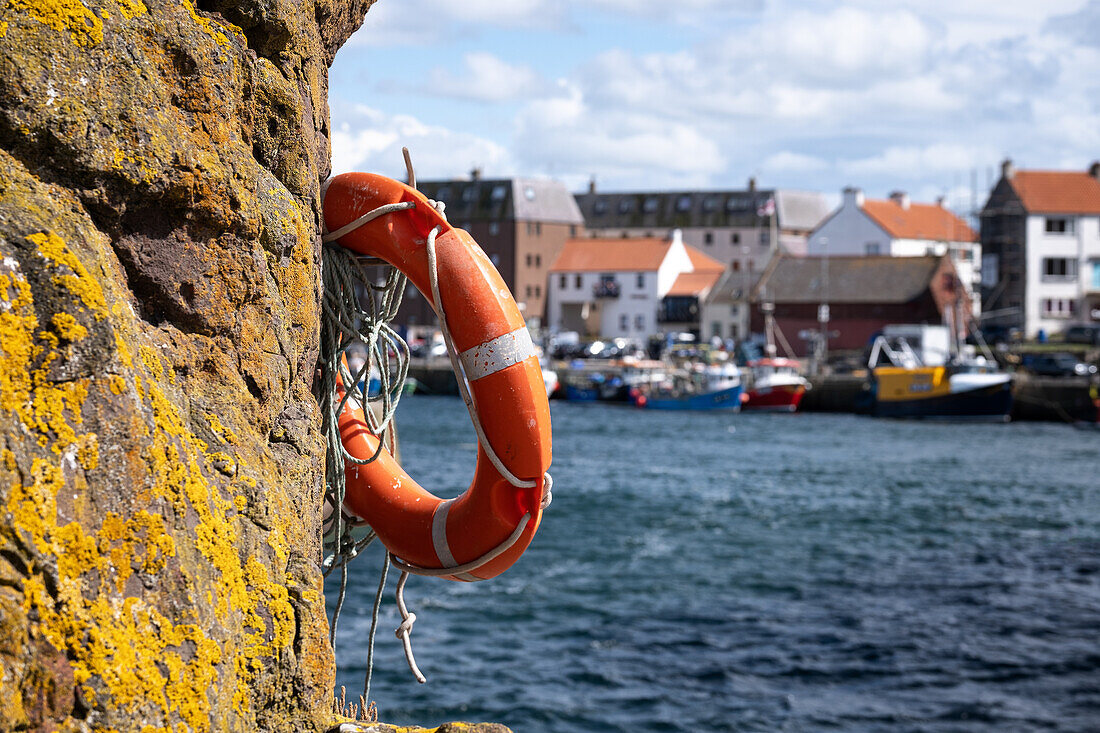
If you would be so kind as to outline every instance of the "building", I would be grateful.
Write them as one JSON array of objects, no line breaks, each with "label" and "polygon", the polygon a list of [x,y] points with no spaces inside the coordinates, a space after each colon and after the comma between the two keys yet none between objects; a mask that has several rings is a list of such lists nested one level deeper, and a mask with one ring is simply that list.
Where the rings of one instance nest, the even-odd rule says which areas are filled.
[{"label": "building", "polygon": [[1002,163],[1002,174],[981,213],[981,236],[983,251],[983,322],[990,325],[1020,328],[1027,337],[1060,332],[1071,324],[1100,321],[1100,162],[1092,164],[1089,171],[1056,171],[1016,170],[1010,159]]},{"label": "building", "polygon": [[980,278],[981,246],[978,236],[967,223],[943,206],[942,200],[934,204],[913,203],[905,192],[893,192],[887,200],[867,200],[859,188],[845,188],[840,207],[816,227],[809,237],[808,254],[818,256],[886,255],[908,257],[949,255],[961,280],[972,295],[971,312],[976,316],[980,311]]},{"label": "building", "polygon": [[626,337],[641,341],[660,333],[688,330],[698,333],[699,299],[724,271],[723,265],[694,248],[685,246],[677,230],[671,238],[578,238],[569,240],[550,269],[548,319],[549,329],[559,331],[575,331],[586,337]]},{"label": "building", "polygon": [[951,257],[945,256],[896,257],[881,255],[794,257],[778,255],[767,267],[751,291],[751,329],[755,334],[764,332],[764,320],[758,305],[765,300],[774,303],[775,322],[798,355],[811,354],[806,332],[820,331],[820,305],[828,304],[828,329],[831,333],[828,343],[829,350],[862,350],[874,334],[889,324],[934,324],[951,323],[952,313],[965,308],[967,293],[960,285]]},{"label": "building", "polygon": [[[547,273],[551,264],[560,253],[567,239],[579,235],[584,222],[572,195],[562,183],[549,180],[522,178],[486,180],[475,169],[469,180],[418,181],[418,189],[431,199],[443,202],[449,223],[468,231],[489,256],[513,294],[529,326],[536,329],[542,326],[545,315]],[[409,328],[410,334],[435,328],[435,316],[428,302],[410,284],[395,323]]]},{"label": "building", "polygon": [[576,194],[576,201],[584,218],[587,235],[596,238],[638,238],[667,237],[675,228],[680,230],[685,244],[722,263],[759,272],[777,250],[797,255],[805,254],[807,236],[829,212],[825,197],[818,193],[777,189],[758,189],[751,178],[746,190],[659,192],[598,192],[593,182],[586,193]]}]

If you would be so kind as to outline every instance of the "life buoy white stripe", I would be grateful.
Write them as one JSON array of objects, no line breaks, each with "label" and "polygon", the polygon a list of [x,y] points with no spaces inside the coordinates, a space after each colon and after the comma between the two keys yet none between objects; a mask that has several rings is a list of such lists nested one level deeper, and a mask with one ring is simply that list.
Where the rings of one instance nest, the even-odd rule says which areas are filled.
[{"label": "life buoy white stripe", "polygon": [[[458,564],[452,554],[447,537],[447,518],[449,510],[455,499],[442,501],[434,512],[432,520],[432,540],[434,549],[438,558],[444,568],[457,566]],[[457,573],[454,577],[473,582],[482,579],[467,573]]]},{"label": "life buoy white stripe", "polygon": [[460,353],[460,357],[467,379],[472,382],[483,378],[526,360],[536,354],[529,330],[524,326]]}]

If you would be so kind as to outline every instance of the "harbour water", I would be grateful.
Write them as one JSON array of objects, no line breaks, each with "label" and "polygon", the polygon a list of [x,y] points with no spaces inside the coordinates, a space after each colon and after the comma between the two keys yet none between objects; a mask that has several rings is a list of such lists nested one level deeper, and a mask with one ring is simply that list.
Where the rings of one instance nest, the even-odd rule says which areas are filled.
[{"label": "harbour water", "polygon": [[[411,578],[405,596],[418,618],[413,633],[416,656],[429,681],[421,686],[412,679],[392,630],[397,626],[392,574],[380,624],[372,696],[385,722],[428,725],[450,720],[493,721],[524,731],[1100,731],[1100,434],[1054,424],[952,424],[877,420],[849,415],[671,413],[553,402],[555,499],[526,556],[501,577],[477,585]],[[447,497],[463,491],[473,472],[476,438],[458,398],[413,396],[403,398],[397,415],[405,466],[422,484]],[[338,682],[357,694],[362,685],[367,635],[382,556],[375,548],[351,567],[351,590],[338,630]]]}]

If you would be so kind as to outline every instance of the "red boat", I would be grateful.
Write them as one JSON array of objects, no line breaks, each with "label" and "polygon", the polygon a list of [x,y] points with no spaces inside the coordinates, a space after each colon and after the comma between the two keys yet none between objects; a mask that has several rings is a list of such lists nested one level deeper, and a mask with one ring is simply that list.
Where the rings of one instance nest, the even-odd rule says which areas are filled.
[{"label": "red boat", "polygon": [[748,363],[751,376],[751,387],[744,393],[742,409],[768,411],[795,412],[810,384],[801,374],[799,362],[791,359],[779,358],[764,358]]}]

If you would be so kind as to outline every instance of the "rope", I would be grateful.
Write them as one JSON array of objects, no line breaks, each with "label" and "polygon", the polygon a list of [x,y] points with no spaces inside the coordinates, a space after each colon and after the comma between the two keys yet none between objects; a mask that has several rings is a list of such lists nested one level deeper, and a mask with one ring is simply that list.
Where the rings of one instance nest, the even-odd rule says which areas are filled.
[{"label": "rope", "polygon": [[[325,576],[336,567],[341,567],[341,586],[331,630],[334,649],[335,629],[346,592],[346,564],[375,538],[373,530],[360,542],[350,542],[350,530],[357,523],[342,510],[345,491],[344,461],[361,464],[375,460],[383,448],[388,428],[392,450],[392,418],[408,368],[408,348],[404,341],[386,324],[396,316],[407,278],[391,265],[385,286],[374,286],[365,276],[355,255],[338,245],[324,247],[325,316],[322,331],[322,411],[328,443],[326,471],[330,483],[327,499],[333,507],[333,553],[324,560]],[[427,682],[415,661],[411,645],[411,631],[417,617],[407,609],[403,594],[408,575],[447,576],[474,571],[504,553],[518,541],[532,517],[527,511],[505,541],[477,559],[452,568],[423,568],[406,563],[387,552],[372,616],[363,699],[368,700],[378,613],[390,563],[402,570],[395,597],[403,620],[395,633],[403,644],[407,663],[419,683]],[[538,482],[519,479],[503,464],[485,434],[468,381],[449,329],[440,294],[435,243],[443,227],[437,226],[430,231],[426,245],[433,304],[457,382],[483,451],[499,474],[515,488],[534,488]],[[384,436],[373,456],[365,460],[356,459],[343,448],[337,418],[349,401],[357,408],[366,400],[358,385],[373,363],[377,363],[382,381],[382,415],[376,418],[371,410],[363,410],[371,433]],[[321,240],[327,245],[381,216],[416,207],[415,202],[382,205],[331,233],[324,232]],[[352,377],[340,358],[356,339],[369,346],[367,363]],[[362,311],[354,294],[356,281],[366,286],[371,295],[367,302],[375,306],[374,291],[381,295],[377,310]],[[390,364],[388,352],[380,343],[398,353],[396,395],[388,379]],[[553,479],[547,471],[542,482],[541,509],[551,504]],[[335,406],[336,374],[340,374],[347,392]],[[403,148],[410,187],[415,187],[415,176],[407,148]],[[430,205],[446,222],[445,203],[429,200]],[[358,329],[355,316],[368,325],[366,332]],[[328,181],[322,186],[322,205],[328,186]]]}]

